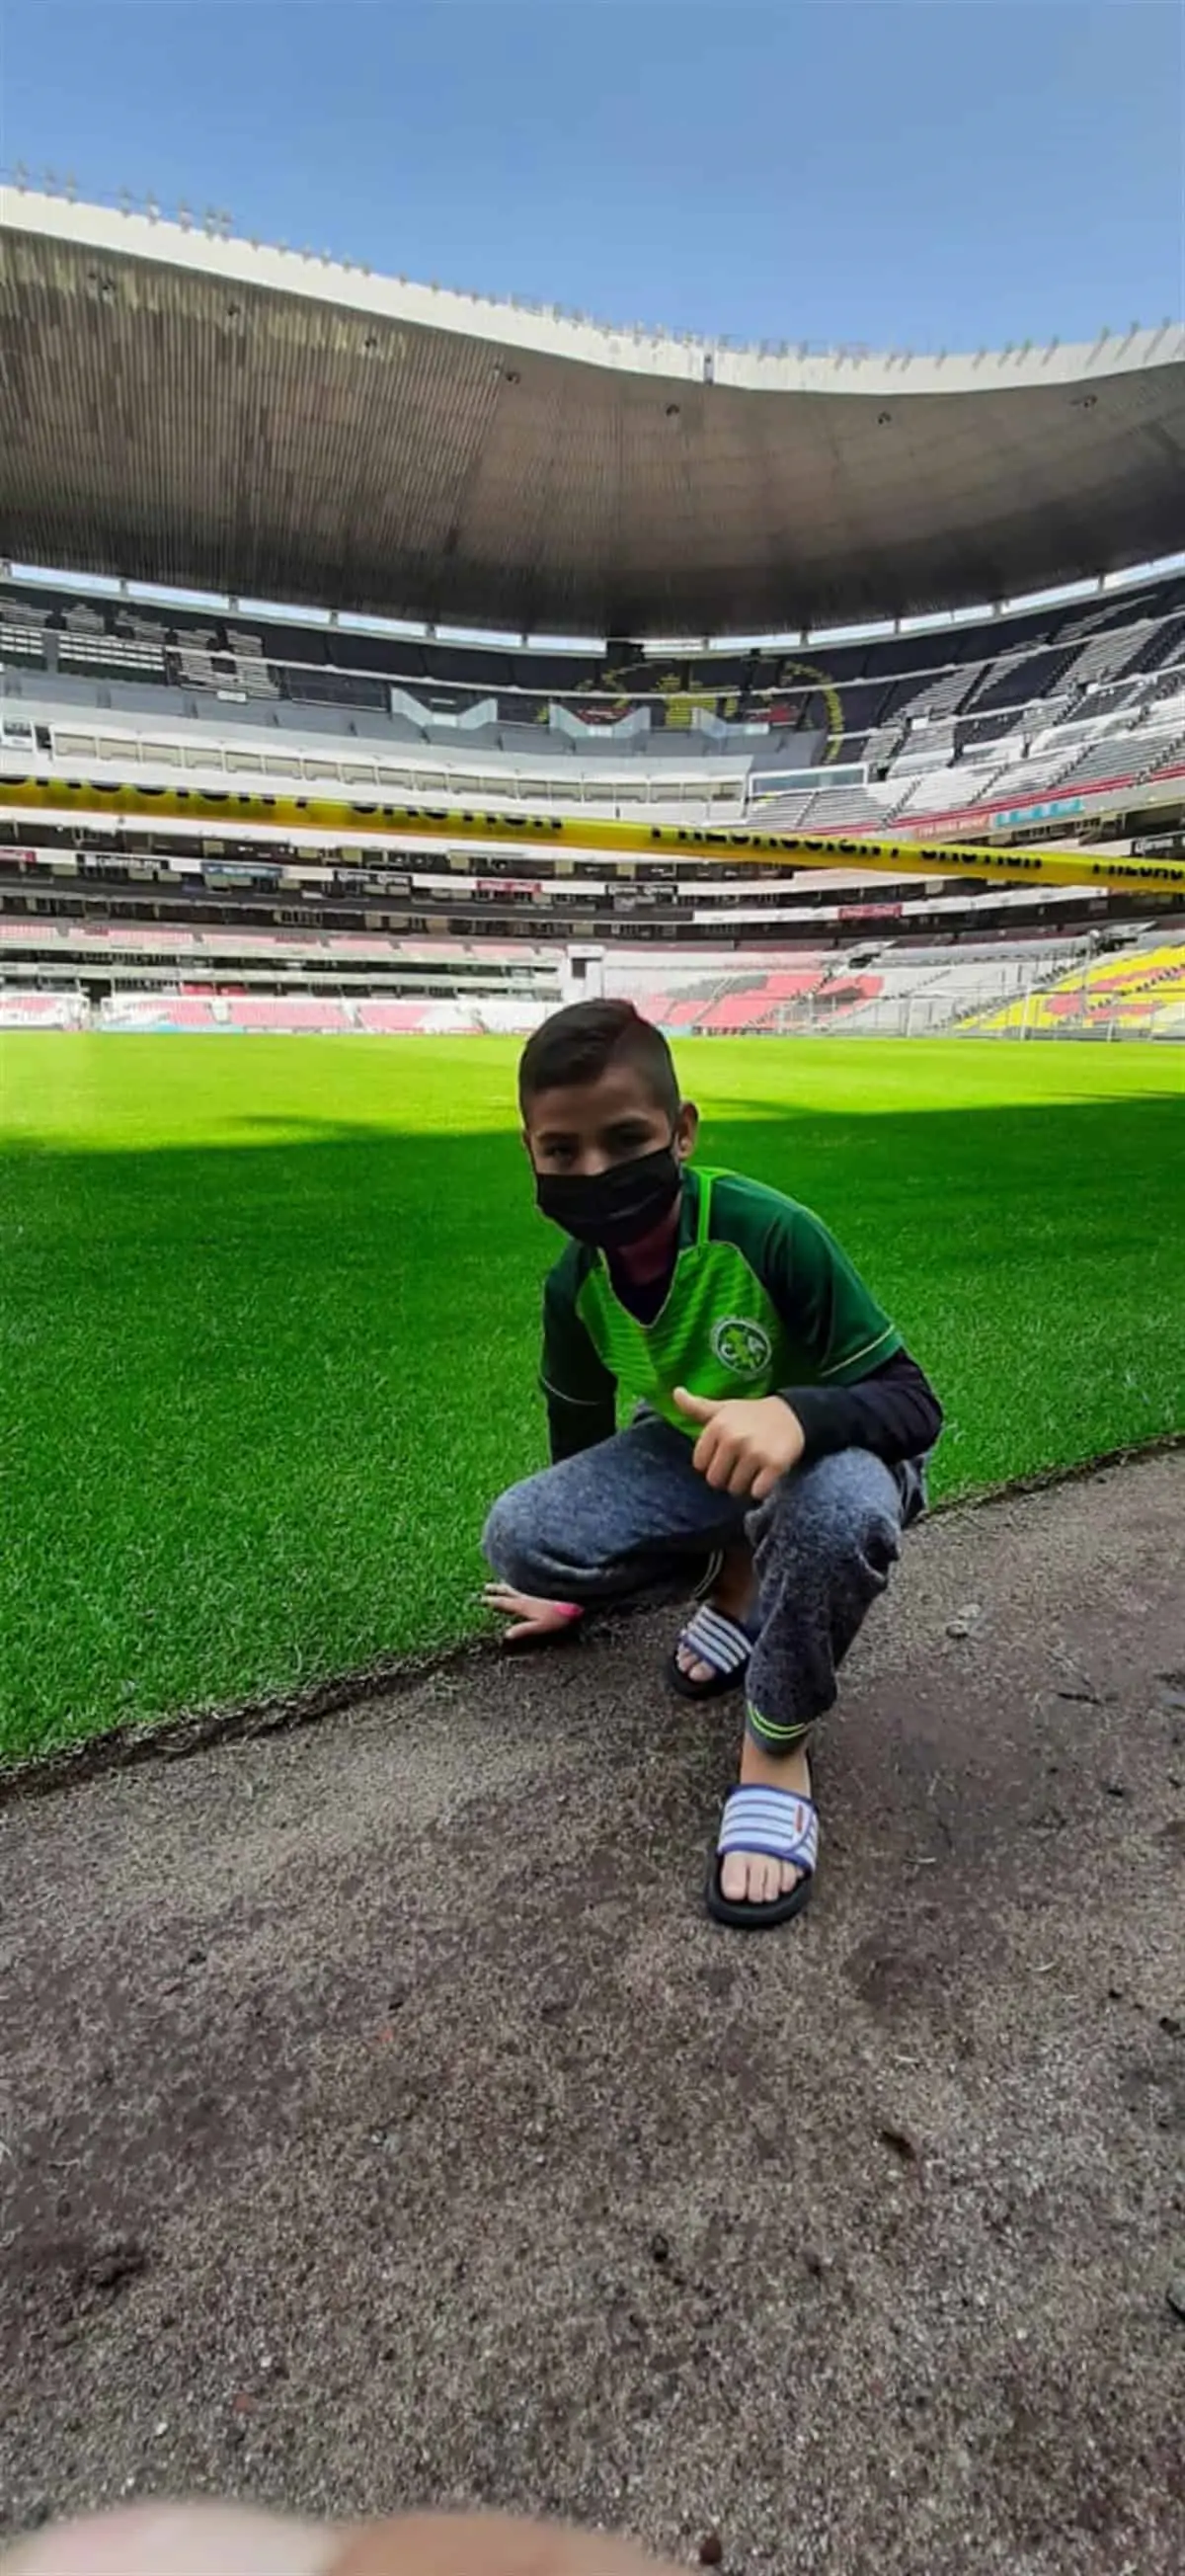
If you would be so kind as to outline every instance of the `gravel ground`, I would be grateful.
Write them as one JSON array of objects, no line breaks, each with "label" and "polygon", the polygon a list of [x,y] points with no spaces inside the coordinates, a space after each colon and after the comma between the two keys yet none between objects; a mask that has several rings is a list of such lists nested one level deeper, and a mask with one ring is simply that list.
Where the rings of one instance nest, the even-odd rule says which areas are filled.
[{"label": "gravel ground", "polygon": [[807,1921],[764,1942],[716,1931],[699,1909],[708,1840],[735,1749],[736,1708],[684,1709],[660,1685],[669,1612],[517,1665],[492,1654],[310,1727],[15,1799],[0,1820],[2,1920],[0,2534],[128,2493],[215,2491],[333,2513],[472,2499],[616,2524],[683,2558],[718,2532],[726,2569],[963,2576],[1156,2576],[1185,2564],[1185,1623],[1180,1592],[1185,1460],[1171,1456],[941,1518],[911,1538],[894,1593],[865,1631],[819,1756],[824,1875]]}]

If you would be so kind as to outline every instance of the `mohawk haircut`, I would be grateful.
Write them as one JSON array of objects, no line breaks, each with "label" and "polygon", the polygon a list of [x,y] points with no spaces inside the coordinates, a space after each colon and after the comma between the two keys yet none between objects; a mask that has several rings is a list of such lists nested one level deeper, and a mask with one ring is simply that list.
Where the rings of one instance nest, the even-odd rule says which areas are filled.
[{"label": "mohawk haircut", "polygon": [[572,1004],[549,1017],[531,1036],[519,1061],[519,1106],[525,1118],[533,1098],[547,1090],[593,1085],[611,1065],[628,1065],[646,1085],[655,1104],[675,1119],[680,1109],[680,1089],[670,1049],[662,1033],[639,1014],[631,1002],[621,999],[600,999]]}]

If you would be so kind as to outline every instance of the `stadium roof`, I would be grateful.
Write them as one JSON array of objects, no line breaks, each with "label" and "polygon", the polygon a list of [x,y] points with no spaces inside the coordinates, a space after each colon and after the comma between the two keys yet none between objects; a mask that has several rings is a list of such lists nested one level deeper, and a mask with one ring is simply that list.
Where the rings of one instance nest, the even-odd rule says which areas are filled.
[{"label": "stadium roof", "polygon": [[0,553],[66,569],[451,625],[630,637],[776,632],[954,608],[1112,572],[1167,554],[1185,543],[1185,328],[1102,334],[1091,348],[1038,347],[960,357],[752,349],[605,328],[575,317],[382,279],[323,257],[228,239],[222,230],[10,187],[0,192]]}]

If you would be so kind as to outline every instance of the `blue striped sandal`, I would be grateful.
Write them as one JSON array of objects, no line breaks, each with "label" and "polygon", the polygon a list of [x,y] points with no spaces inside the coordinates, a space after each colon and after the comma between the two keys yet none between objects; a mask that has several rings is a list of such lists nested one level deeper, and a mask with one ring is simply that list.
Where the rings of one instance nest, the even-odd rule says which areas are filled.
[{"label": "blue striped sandal", "polygon": [[[673,1689],[683,1698],[694,1701],[711,1700],[735,1689],[743,1682],[756,1639],[743,1624],[714,1608],[708,1601],[702,1601],[682,1630],[667,1663],[667,1675]],[[678,1648],[691,1651],[698,1660],[711,1668],[711,1680],[697,1681],[683,1671],[678,1659]]]},{"label": "blue striped sandal", "polygon": [[[719,1838],[709,1872],[706,1894],[707,1911],[716,1921],[731,1928],[748,1931],[775,1929],[801,1913],[811,1898],[817,1866],[820,1820],[813,1799],[776,1788],[740,1785],[726,1799]],[[721,1881],[723,1860],[732,1853],[763,1855],[799,1869],[802,1874],[788,1894],[766,1903],[736,1903],[723,1896]]]}]

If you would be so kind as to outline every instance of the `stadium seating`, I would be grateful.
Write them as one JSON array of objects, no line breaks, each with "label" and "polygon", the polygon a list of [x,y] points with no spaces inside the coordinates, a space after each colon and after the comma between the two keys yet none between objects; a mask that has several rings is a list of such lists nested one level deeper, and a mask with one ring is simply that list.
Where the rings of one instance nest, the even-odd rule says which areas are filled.
[{"label": "stadium seating", "polygon": [[1096,960],[1052,981],[1041,990],[1030,991],[994,1014],[978,1014],[965,1025],[981,1035],[1022,1029],[1027,1033],[1091,1035],[1145,1029],[1150,1035],[1175,1036],[1185,1032],[1185,941],[1146,947],[1130,957]]},{"label": "stadium seating", "polygon": [[[1144,930],[1125,949],[1100,958],[1082,936],[995,941],[953,949],[888,942],[853,971],[841,951],[808,964],[687,956],[684,974],[660,984],[656,957],[623,950],[621,968],[607,968],[607,989],[627,991],[644,1015],[677,1039],[745,1034],[917,1035],[945,1031],[970,1035],[1185,1036],[1185,932],[1173,937]],[[221,983],[206,992],[120,990],[89,1012],[81,994],[0,987],[0,1026],[52,1029],[92,1026],[109,1030],[345,1035],[527,1033],[553,1004],[546,995],[466,993],[458,987],[452,996],[314,996],[305,991],[255,993]]]},{"label": "stadium seating", "polygon": [[[763,819],[812,831],[871,832],[914,814],[989,812],[1059,787],[1081,794],[1144,780],[1180,755],[1185,736],[1185,578],[1177,576],[1054,609],[854,643],[811,642],[808,661],[775,651],[636,662],[625,676],[583,656],[476,650],[295,624],[254,629],[204,616],[169,624],[145,607],[14,589],[0,594],[0,730],[41,731],[62,764],[117,758],[154,771],[207,769],[243,784],[299,777],[304,788],[588,805],[598,811],[736,815],[745,809],[748,776],[777,756],[799,764],[776,811],[763,802]],[[856,764],[864,780],[827,778]]]},{"label": "stadium seating", "polygon": [[160,993],[151,995],[113,995],[101,1008],[99,1025],[111,1031],[140,1032],[186,1032],[209,1031],[218,1025],[211,1000],[184,995]]},{"label": "stadium seating", "polygon": [[[853,974],[839,957],[807,971],[778,970],[698,986],[680,994],[667,990],[639,995],[639,1007],[673,1036],[843,1031],[847,1035],[890,1035],[1003,1031],[1026,1024],[1076,1034],[1071,1022],[1082,1017],[1084,979],[1096,1018],[1133,1029],[1144,1019],[1169,1035],[1168,1013],[1185,1005],[1185,945],[1149,948],[1146,941],[1132,955],[1093,962],[1082,940],[1061,939],[1048,942],[1003,942],[957,952],[883,948],[869,967]],[[984,1008],[993,997],[1017,996],[999,1008]]]},{"label": "stadium seating", "polygon": [[362,1001],[356,1007],[356,1025],[366,1032],[376,1034],[402,1034],[423,1031],[430,1007],[422,1002],[382,1001]]},{"label": "stadium seating", "polygon": [[[394,799],[469,799],[626,816],[643,808],[657,820],[740,821],[749,809],[749,776],[758,767],[752,752],[689,773],[642,747],[632,776],[604,763],[535,761],[529,771],[509,761],[495,769],[493,754],[480,773],[395,758],[344,757],[340,738],[317,752],[306,737],[276,734],[249,753],[228,739],[226,718],[197,742],[176,727],[145,730],[139,710],[125,705],[108,716],[108,730],[61,723],[61,708],[46,696],[33,701],[22,698],[56,765],[69,775],[104,767],[153,784],[175,777],[188,787],[233,784],[255,792]],[[822,769],[809,789],[797,784],[779,797],[766,770],[756,806],[763,825],[789,831],[853,833],[887,831],[914,813],[990,816],[1056,790],[1075,793],[1127,788],[1168,772],[1185,747],[1185,668],[1184,663],[1149,676],[1147,698],[1122,689],[1106,693],[1105,713],[1078,709],[1065,718],[1031,707],[1022,733],[967,731],[962,743],[936,732],[892,748],[868,741],[869,776],[862,782],[833,783]],[[14,681],[0,678],[11,732]]]},{"label": "stadium seating", "polygon": [[773,1026],[777,1015],[775,1006],[758,993],[733,992],[724,995],[708,1005],[696,1023],[703,1034],[759,1033]]},{"label": "stadium seating", "polygon": [[76,1029],[85,1025],[87,1016],[85,1003],[73,994],[35,990],[27,991],[0,985],[0,1029]]},{"label": "stadium seating", "polygon": [[226,1024],[232,1031],[337,1034],[351,1026],[342,1003],[293,996],[278,998],[252,997],[232,999],[227,1006]]},{"label": "stadium seating", "polygon": [[[1044,609],[808,647],[635,660],[627,671],[601,656],[454,645],[301,623],[179,614],[15,585],[0,589],[0,754],[9,769],[205,790],[226,799],[221,839],[202,839],[203,823],[127,834],[96,823],[94,850],[54,817],[30,853],[1,838],[0,953],[20,1026],[113,1025],[311,1033],[518,1030],[558,994],[569,947],[602,945],[608,989],[621,969],[647,1015],[679,1035],[843,1028],[854,1034],[985,1024],[1043,976],[1032,941],[1010,965],[999,940],[1015,928],[1051,940],[1093,915],[1131,920],[1136,901],[1036,887],[951,890],[849,867],[824,882],[723,854],[709,861],[681,851],[660,868],[585,851],[485,854],[479,847],[340,852],[289,813],[291,833],[234,803],[250,797],[522,805],[657,819],[752,820],[814,835],[970,838],[1051,818],[1131,836],[1185,800],[1185,575]],[[882,942],[950,933],[964,945],[926,964]],[[1144,1012],[1134,994],[1123,1026],[1168,1028],[1169,1000]],[[998,940],[995,958],[966,949],[981,916]],[[631,941],[646,941],[649,976],[625,962]],[[1051,1002],[1047,1024],[1069,1025],[1072,1014]],[[1048,947],[1043,981],[1062,963]]]}]

